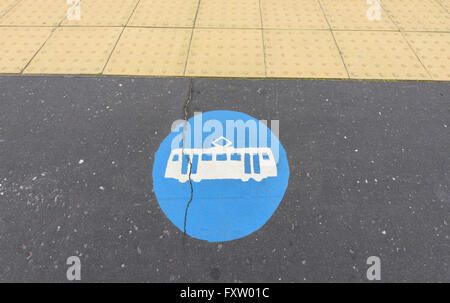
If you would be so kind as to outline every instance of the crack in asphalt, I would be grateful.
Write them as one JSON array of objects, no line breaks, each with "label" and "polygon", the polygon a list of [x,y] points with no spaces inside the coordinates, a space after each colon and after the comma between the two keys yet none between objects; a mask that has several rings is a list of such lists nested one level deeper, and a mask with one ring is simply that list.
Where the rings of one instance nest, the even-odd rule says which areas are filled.
[{"label": "crack in asphalt", "polygon": [[[182,136],[182,156],[185,157],[185,132],[188,119],[188,108],[190,103],[192,99],[193,81],[191,77],[189,84],[189,89],[187,98],[186,102],[184,106],[184,122]],[[184,238],[185,240],[186,233],[187,217],[190,205],[193,199],[194,192],[193,189],[193,185],[191,177],[192,169],[192,161],[189,155],[187,155],[189,168],[189,172],[188,179],[189,177],[190,189],[191,193],[190,198],[186,206],[184,220],[184,226],[183,230]]]}]

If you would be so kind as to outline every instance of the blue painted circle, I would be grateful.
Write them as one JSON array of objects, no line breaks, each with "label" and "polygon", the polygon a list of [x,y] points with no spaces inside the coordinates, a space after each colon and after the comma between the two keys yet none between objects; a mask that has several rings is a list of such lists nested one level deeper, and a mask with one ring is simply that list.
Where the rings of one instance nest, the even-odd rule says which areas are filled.
[{"label": "blue painted circle", "polygon": [[[196,182],[192,182],[194,194],[188,209],[186,221],[186,233],[191,237],[212,242],[228,241],[244,237],[261,228],[271,217],[279,205],[287,188],[289,176],[289,167],[285,150],[275,135],[271,144],[270,140],[272,132],[263,124],[258,132],[265,131],[269,142],[268,146],[273,150],[273,145],[278,144],[277,176],[265,178],[258,182],[253,179],[246,181],[235,179],[203,180]],[[172,149],[172,142],[176,136],[181,137],[181,128],[172,132],[164,139],[155,155],[153,170],[153,186],[159,205],[170,221],[183,232],[186,207],[191,195],[190,181],[183,183],[176,179],[165,177],[165,172]],[[258,124],[258,120],[244,113],[220,110],[202,113],[202,130],[206,121],[213,119],[219,121],[223,126],[224,134],[226,129],[226,120],[241,120],[245,123],[253,119]],[[190,127],[192,142],[194,142],[194,127]],[[203,140],[214,132],[203,132]],[[188,120],[189,124],[194,126],[194,119],[198,115]],[[249,142],[245,142],[245,147],[259,147],[254,146]],[[192,143],[191,148],[202,147]],[[185,132],[186,141],[188,137]]]}]

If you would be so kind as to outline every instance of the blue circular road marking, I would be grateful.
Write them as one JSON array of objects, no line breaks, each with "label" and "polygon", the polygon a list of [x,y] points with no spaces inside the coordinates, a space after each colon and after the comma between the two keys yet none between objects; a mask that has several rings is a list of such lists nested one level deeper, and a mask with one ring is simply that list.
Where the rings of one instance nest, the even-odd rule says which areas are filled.
[{"label": "blue circular road marking", "polygon": [[[279,205],[287,188],[289,176],[289,167],[285,150],[277,138],[267,126],[251,116],[239,112],[218,110],[203,113],[188,120],[189,127],[185,126],[184,147],[181,143],[174,146],[174,142],[180,142],[183,125],[173,131],[164,139],[155,155],[153,170],[153,186],[159,205],[170,221],[184,232],[186,207],[191,197],[190,172],[193,188],[193,198],[188,209],[186,219],[186,233],[191,237],[212,242],[228,241],[244,237],[261,228],[271,217]],[[245,125],[258,125],[257,129],[258,139],[256,143],[250,139],[250,130],[246,129],[244,142],[239,141],[238,129],[232,134],[226,133],[228,121],[241,121]],[[197,133],[200,125],[202,137],[200,142],[195,142],[194,138]],[[218,132],[217,123],[222,125],[223,133]],[[207,121],[217,121],[212,123]]]}]

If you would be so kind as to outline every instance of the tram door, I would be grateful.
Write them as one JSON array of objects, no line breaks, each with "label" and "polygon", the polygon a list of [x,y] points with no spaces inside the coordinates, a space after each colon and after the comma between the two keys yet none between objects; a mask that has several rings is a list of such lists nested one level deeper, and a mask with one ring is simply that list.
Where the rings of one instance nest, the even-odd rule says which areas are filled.
[{"label": "tram door", "polygon": [[[189,174],[189,160],[191,156],[186,154],[184,155],[183,156],[183,160],[181,168],[181,173],[185,175],[188,174]],[[191,174],[196,174],[197,172],[198,162],[199,156],[198,154],[194,154],[192,158],[192,165]]]}]

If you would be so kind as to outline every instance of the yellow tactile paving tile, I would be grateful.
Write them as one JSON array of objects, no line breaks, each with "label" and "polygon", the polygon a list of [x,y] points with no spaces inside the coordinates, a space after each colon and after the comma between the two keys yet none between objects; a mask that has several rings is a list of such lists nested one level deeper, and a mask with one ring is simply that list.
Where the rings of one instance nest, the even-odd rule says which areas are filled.
[{"label": "yellow tactile paving tile", "polygon": [[318,1],[302,0],[260,0],[261,4],[261,11],[264,29],[325,29],[329,28],[326,20]]},{"label": "yellow tactile paving tile", "polygon": [[399,30],[387,14],[382,8],[380,4],[377,0],[372,0],[369,5],[365,0],[354,1],[356,0],[320,0],[321,3],[326,15],[332,29],[343,30]]},{"label": "yellow tactile paving tile", "polygon": [[423,67],[416,55],[411,49],[406,41],[399,32],[363,31],[335,31],[334,35],[343,57],[351,78],[366,79],[426,79],[430,80],[428,73]]},{"label": "yellow tactile paving tile", "polygon": [[259,0],[229,0],[225,1],[221,0],[201,0],[196,25],[196,27],[229,28],[261,28],[261,17],[260,13]]},{"label": "yellow tactile paving tile", "polygon": [[433,80],[443,80],[450,81],[450,33],[415,33],[409,32],[405,34],[406,38],[424,65],[431,74]]},{"label": "yellow tactile paving tile", "polygon": [[62,24],[64,26],[68,25],[75,26],[125,26],[139,0],[82,0],[80,4],[80,16],[79,20],[70,20],[66,19]]},{"label": "yellow tactile paving tile", "polygon": [[23,73],[42,74],[97,74],[101,73],[103,68],[123,28],[117,27],[106,28],[102,27],[63,27],[57,29]]},{"label": "yellow tactile paving tile", "polygon": [[199,0],[140,0],[140,1],[129,23],[129,26],[167,27],[193,27],[194,21],[198,6]]},{"label": "yellow tactile paving tile", "polygon": [[141,28],[126,28],[111,57],[105,70],[104,74],[121,75],[153,75],[176,76],[183,76],[188,53],[190,39],[192,33],[192,29]]},{"label": "yellow tactile paving tile", "polygon": [[6,27],[0,27],[0,73],[20,73],[22,70],[48,38],[51,32],[51,28],[47,27],[42,28],[36,27],[27,28],[23,27],[18,28]]},{"label": "yellow tactile paving tile", "polygon": [[56,26],[66,17],[68,9],[70,8],[66,1],[50,0],[22,0],[4,16],[0,20],[0,25],[34,26]]},{"label": "yellow tactile paving tile", "polygon": [[383,0],[382,3],[383,7],[391,16],[393,20],[399,27],[402,31],[450,31],[450,14],[435,0]]},{"label": "yellow tactile paving tile", "polygon": [[1,0],[0,3],[0,17],[9,9],[13,7],[13,5],[14,5],[20,1],[18,0]]},{"label": "yellow tactile paving tile", "polygon": [[215,77],[264,77],[265,73],[263,43],[261,30],[245,29],[196,29],[193,35],[192,42],[187,65],[186,75],[190,76]]},{"label": "yellow tactile paving tile", "polygon": [[[372,79],[450,80],[450,0],[192,0],[0,0],[0,73],[19,73],[25,68],[24,73],[43,74],[93,74],[171,76],[228,77],[343,78]],[[70,8],[80,1],[80,20],[70,20]],[[377,1],[381,4],[379,21],[376,17]]]},{"label": "yellow tactile paving tile", "polygon": [[312,78],[316,77],[325,78],[349,78],[332,35],[329,31],[325,30],[265,30],[264,35],[266,54],[267,76],[272,77]]}]

